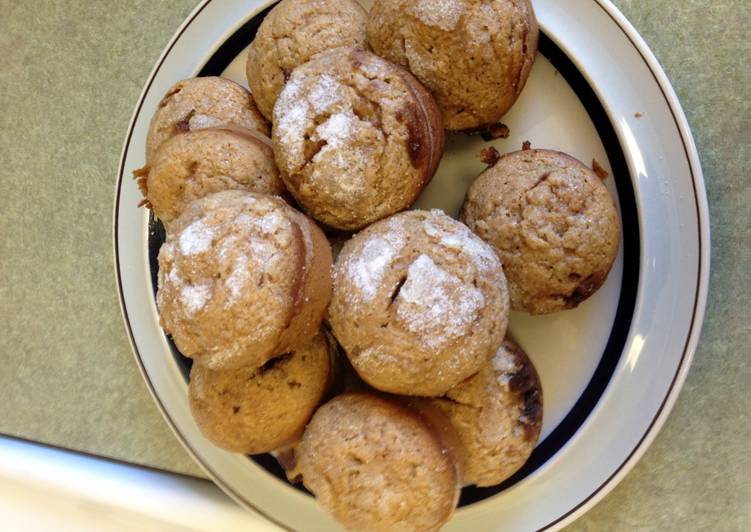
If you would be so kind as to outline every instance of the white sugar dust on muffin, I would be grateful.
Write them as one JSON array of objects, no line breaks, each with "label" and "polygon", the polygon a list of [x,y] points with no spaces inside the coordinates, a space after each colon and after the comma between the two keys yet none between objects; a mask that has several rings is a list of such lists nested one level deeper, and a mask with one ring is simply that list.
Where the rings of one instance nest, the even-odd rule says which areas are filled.
[{"label": "white sugar dust on muffin", "polygon": [[283,180],[289,191],[308,214],[330,227],[345,230],[356,230],[412,205],[434,174],[443,151],[443,128],[432,96],[405,70],[363,50],[339,48],[319,54],[295,70],[276,102],[272,137],[276,159]]},{"label": "white sugar dust on muffin", "polygon": [[309,341],[319,330],[331,291],[331,258],[330,247],[323,234],[312,221],[276,197],[239,191],[224,191],[194,201],[168,229],[166,241],[159,252],[159,279],[157,301],[163,326],[171,335],[182,354],[211,369],[232,369],[247,366],[257,368],[275,356],[292,351]]},{"label": "white sugar dust on muffin", "polygon": [[458,383],[477,372],[495,353],[502,342],[506,330],[509,308],[506,282],[501,263],[493,249],[462,224],[440,212],[415,210],[399,214],[372,225],[346,243],[336,261],[329,318],[333,331],[359,375],[374,388],[391,393],[428,396],[441,396]]}]

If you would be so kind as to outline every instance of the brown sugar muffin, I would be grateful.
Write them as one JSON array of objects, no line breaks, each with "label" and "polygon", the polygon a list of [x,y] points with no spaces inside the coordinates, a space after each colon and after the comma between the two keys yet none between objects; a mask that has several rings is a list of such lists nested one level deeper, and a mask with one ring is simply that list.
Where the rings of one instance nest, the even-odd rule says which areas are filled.
[{"label": "brown sugar muffin", "polygon": [[199,77],[180,81],[173,85],[161,100],[151,121],[147,137],[146,150],[146,161],[151,162],[159,147],[166,141],[179,133],[216,126],[233,125],[256,131],[268,136],[270,134],[269,127],[262,115],[258,112],[252,95],[243,87],[227,79],[219,77]]},{"label": "brown sugar muffin", "polygon": [[249,48],[246,69],[247,80],[255,98],[259,111],[271,121],[275,101],[293,70],[313,57],[317,53],[342,46],[367,49],[366,27],[368,14],[356,0],[282,0],[266,16]]},{"label": "brown sugar muffin", "polygon": [[368,37],[370,45],[377,54],[406,68],[433,93],[442,112],[445,128],[452,130],[467,130],[495,124],[515,102],[524,87],[536,55],[539,31],[530,0],[380,0],[375,2],[369,14]]},{"label": "brown sugar muffin", "polygon": [[327,390],[332,376],[332,362],[328,344],[325,335],[319,332],[312,340],[290,353],[273,358],[259,368],[245,367],[237,369],[214,371],[198,364],[193,364],[189,389],[190,407],[195,420],[204,435],[215,444],[230,451],[248,454],[265,453],[289,444],[298,438]]},{"label": "brown sugar muffin", "polygon": [[236,189],[275,195],[283,194],[286,190],[278,174],[270,139],[257,132],[235,127],[222,127],[194,130],[171,138],[162,145],[148,166],[143,169],[145,180],[145,196],[153,212],[166,226],[181,214],[187,205],[194,200],[222,190]]},{"label": "brown sugar muffin", "polygon": [[505,333],[509,309],[506,282],[500,261],[492,249],[462,224],[438,211],[415,211],[401,213],[372,225],[346,243],[335,263],[332,300],[329,309],[329,321],[334,333],[360,377],[376,389],[404,395],[439,396],[480,369],[500,346]]},{"label": "brown sugar muffin", "polygon": [[314,414],[297,449],[297,458],[304,485],[315,495],[324,508],[348,529],[360,531],[385,531],[402,530],[437,531],[451,516],[458,502],[459,488],[458,471],[449,451],[441,445],[428,424],[414,412],[396,402],[372,395],[358,393],[340,395],[324,405]]},{"label": "brown sugar muffin", "polygon": [[283,179],[289,191],[311,216],[334,228],[348,230],[358,229],[410,206],[433,176],[441,156],[443,147],[443,132],[438,111],[431,96],[408,72],[368,52],[354,49],[339,48],[318,54],[314,59],[295,69],[277,101],[274,112],[273,140],[275,156]]},{"label": "brown sugar muffin", "polygon": [[424,399],[449,417],[459,437],[459,454],[461,458],[464,485],[490,486],[499,484],[518,470],[529,458],[538,440],[542,424],[542,389],[535,369],[526,354],[511,340],[507,338],[492,359],[475,375],[448,391],[445,398]]},{"label": "brown sugar muffin", "polygon": [[330,298],[331,284],[330,274],[331,260],[330,247],[323,234],[314,223],[279,198],[241,191],[223,191],[197,200],[188,205],[183,214],[168,227],[166,241],[159,252],[159,276],[157,300],[163,327],[171,335],[182,354],[211,369],[258,368],[274,356],[292,351],[309,340],[318,330]]},{"label": "brown sugar muffin", "polygon": [[505,155],[493,166],[484,171],[470,187],[462,211],[462,220],[499,253],[508,279],[512,308],[535,314],[549,313],[575,307],[594,293],[605,281],[617,254],[620,237],[619,217],[610,193],[593,171],[574,158],[558,152],[543,150],[526,150]]}]

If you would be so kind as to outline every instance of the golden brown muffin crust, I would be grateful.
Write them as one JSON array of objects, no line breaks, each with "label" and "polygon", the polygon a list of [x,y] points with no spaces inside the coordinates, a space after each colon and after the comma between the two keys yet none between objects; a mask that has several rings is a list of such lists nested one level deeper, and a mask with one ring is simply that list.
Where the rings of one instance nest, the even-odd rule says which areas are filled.
[{"label": "golden brown muffin crust", "polygon": [[248,367],[231,370],[214,371],[197,364],[193,365],[189,390],[190,407],[197,424],[205,436],[217,445],[230,451],[251,454],[268,452],[289,444],[298,438],[327,390],[332,376],[332,361],[328,343],[323,333],[319,332],[312,340],[293,352],[271,359],[259,368]]},{"label": "golden brown muffin crust", "polygon": [[430,94],[406,71],[366,51],[340,48],[322,53],[296,69],[278,99],[274,110],[273,145],[282,178],[290,192],[311,216],[334,228],[352,230],[409,207],[429,181],[436,169],[443,149],[443,132],[438,111]]},{"label": "golden brown muffin crust", "polygon": [[366,26],[367,14],[356,0],[282,0],[271,10],[262,23],[249,49],[246,67],[246,75],[260,111],[267,119],[271,120],[275,101],[294,68],[306,62],[319,52],[339,47],[367,48]]},{"label": "golden brown muffin crust", "polygon": [[406,68],[433,93],[442,112],[445,128],[453,130],[467,130],[495,124],[514,103],[523,89],[535,58],[539,32],[533,9],[529,0],[381,0],[375,2],[369,14],[368,27],[369,43],[377,54]]},{"label": "golden brown muffin crust", "polygon": [[412,411],[391,400],[366,394],[343,394],[319,408],[307,428],[297,449],[297,457],[304,484],[315,494],[320,503],[350,530],[367,531],[436,531],[449,519],[457,504],[459,492],[456,466],[424,421]]},{"label": "golden brown muffin crust", "polygon": [[448,391],[445,397],[427,400],[449,418],[459,437],[463,479],[465,485],[491,486],[501,483],[523,466],[533,451],[538,440],[542,424],[542,390],[538,376],[530,360],[517,344],[506,337],[501,347],[489,362],[475,375]]},{"label": "golden brown muffin crust", "polygon": [[182,354],[212,369],[231,369],[245,366],[258,367],[274,356],[287,352],[306,342],[317,332],[330,297],[330,249],[321,232],[314,224],[279,198],[240,191],[224,191],[194,201],[168,229],[166,241],[159,253],[159,287],[157,299],[163,326],[172,336]]},{"label": "golden brown muffin crust", "polygon": [[146,182],[146,197],[154,214],[167,226],[182,213],[189,202],[219,191],[235,189],[274,195],[283,194],[286,190],[280,178],[273,156],[270,139],[254,131],[231,127],[197,129],[171,138],[162,145],[147,169]]},{"label": "golden brown muffin crust", "polygon": [[242,86],[225,78],[217,77],[200,77],[179,81],[167,92],[160,102],[151,120],[146,143],[146,161],[151,162],[160,146],[169,139],[178,134],[209,127],[233,125],[247,129],[257,131],[266,136],[270,134],[269,126],[257,109],[252,95]]},{"label": "golden brown muffin crust", "polygon": [[501,257],[508,280],[512,308],[535,314],[549,313],[575,307],[594,293],[605,281],[617,254],[620,237],[620,222],[612,197],[600,179],[582,163],[570,156],[549,150],[526,150],[505,155],[497,163],[480,174],[468,191],[461,217],[477,234],[494,247]]},{"label": "golden brown muffin crust", "polygon": [[449,388],[478,371],[500,346],[505,332],[509,310],[506,283],[499,259],[492,249],[462,224],[438,211],[414,211],[399,214],[370,226],[345,244],[335,264],[332,302],[329,308],[329,320],[334,333],[360,376],[373,387],[383,391],[407,395],[435,396],[444,394]]}]

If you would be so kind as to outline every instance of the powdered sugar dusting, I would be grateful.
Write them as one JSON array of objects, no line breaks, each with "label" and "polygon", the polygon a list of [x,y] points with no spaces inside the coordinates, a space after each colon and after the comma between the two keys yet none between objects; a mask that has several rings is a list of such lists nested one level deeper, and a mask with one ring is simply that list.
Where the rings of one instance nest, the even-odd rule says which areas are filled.
[{"label": "powdered sugar dusting", "polygon": [[397,297],[397,318],[404,323],[409,330],[419,335],[424,345],[432,349],[437,349],[450,339],[463,335],[485,303],[482,293],[474,286],[466,286],[456,277],[448,273],[425,254],[421,254],[407,269],[407,279]]},{"label": "powdered sugar dusting", "polygon": [[218,251],[218,256],[221,262],[225,262],[229,261],[233,250],[237,249],[238,240],[236,236],[232,235],[229,235],[222,241]]},{"label": "powdered sugar dusting", "polygon": [[359,255],[350,260],[348,267],[348,275],[354,282],[355,286],[360,292],[363,298],[367,302],[371,301],[375,296],[382,283],[387,268],[397,256],[404,245],[404,237],[397,233],[390,233],[386,235],[373,237],[365,242]]},{"label": "powdered sugar dusting", "polygon": [[240,297],[249,277],[249,272],[247,266],[247,258],[240,256],[233,263],[233,268],[230,274],[225,280],[225,285],[229,292],[229,297],[227,301],[227,306],[234,304]]},{"label": "powdered sugar dusting", "polygon": [[[249,278],[249,272],[247,267],[248,257],[243,253],[237,237],[233,235],[229,235],[224,240],[219,248],[218,257],[221,263],[232,262],[232,269],[229,276],[224,279],[224,284],[229,293],[229,297],[225,303],[225,307],[229,307],[237,302]],[[237,223],[252,223],[252,219],[248,216],[246,221],[241,220],[242,216],[240,216],[234,221]]]},{"label": "powdered sugar dusting", "polygon": [[278,210],[274,210],[268,213],[267,213],[257,220],[256,225],[264,234],[272,234],[278,231],[284,222],[284,218]]},{"label": "powdered sugar dusting", "polygon": [[305,164],[304,153],[304,135],[306,131],[308,122],[311,118],[311,111],[310,106],[306,100],[300,97],[301,86],[299,77],[293,76],[285,86],[277,99],[274,109],[274,136],[280,139],[286,156],[290,165],[297,168],[301,167]]},{"label": "powdered sugar dusting", "polygon": [[491,246],[475,235],[467,228],[463,242],[464,251],[470,256],[481,271],[497,271],[501,269],[501,261]]},{"label": "powdered sugar dusting", "polygon": [[159,254],[162,259],[167,261],[171,263],[174,259],[174,246],[171,241],[167,241],[161,246]]},{"label": "powdered sugar dusting", "polygon": [[314,86],[310,89],[309,99],[316,113],[321,113],[325,112],[332,106],[342,100],[341,92],[342,88],[341,84],[330,75],[325,74],[320,76]]},{"label": "powdered sugar dusting", "polygon": [[[266,269],[272,267],[271,262],[276,251],[276,247],[262,236],[252,235],[242,242],[234,235],[230,235],[224,240],[219,248],[219,260],[224,263],[230,262],[232,266],[230,273],[223,281],[229,296],[224,305],[228,307],[235,304],[240,300],[245,288],[252,278],[262,276]],[[243,224],[253,224],[259,227],[265,227],[272,233],[277,224],[282,223],[283,218],[275,219],[276,210],[258,219],[243,215],[237,217],[234,223]]]},{"label": "powdered sugar dusting", "polygon": [[[458,251],[467,255],[481,272],[498,271],[501,267],[501,262],[493,248],[476,235],[467,227],[460,223],[450,219],[440,210],[434,209],[430,211],[434,220],[429,220],[423,225],[426,234],[439,240],[440,244],[446,248]],[[435,219],[441,217],[451,220],[452,231],[447,230],[435,223]]]},{"label": "powdered sugar dusting", "polygon": [[[322,141],[326,143],[312,159],[313,163],[324,163],[315,167],[310,180],[315,181],[323,177],[330,179],[330,171],[326,168],[332,166],[338,169],[341,177],[337,183],[339,190],[345,194],[355,194],[364,188],[367,180],[366,175],[369,160],[366,147],[358,145],[352,145],[351,140],[358,130],[363,126],[361,121],[355,116],[350,104],[350,109],[332,115],[324,122],[317,127],[312,137],[312,141]],[[324,168],[324,176],[320,172],[320,168]]]},{"label": "powdered sugar dusting", "polygon": [[410,71],[417,76],[424,77],[435,71],[441,70],[445,65],[443,61],[440,57],[433,58],[427,51],[422,48],[413,45],[410,40],[406,40],[404,45],[405,47],[405,53]]},{"label": "powdered sugar dusting", "polygon": [[210,248],[215,234],[213,229],[205,223],[203,219],[198,219],[192,223],[182,231],[179,237],[179,244],[181,253],[186,256],[190,256],[208,251]]},{"label": "powdered sugar dusting", "polygon": [[189,126],[190,130],[194,130],[225,125],[227,122],[219,118],[208,115],[200,114],[193,114],[189,121]]},{"label": "powdered sugar dusting", "polygon": [[211,297],[212,292],[211,287],[208,283],[195,284],[197,285],[185,284],[180,288],[180,299],[182,304],[186,311],[186,314],[191,315],[204,307]]},{"label": "powdered sugar dusting", "polygon": [[[352,102],[348,95],[352,90],[335,75],[324,73],[314,77],[303,70],[294,73],[276,101],[274,112],[274,138],[280,151],[285,170],[293,174],[299,172],[309,163],[313,163],[305,178],[321,194],[331,196],[332,201],[351,201],[367,190],[369,173],[373,172],[371,162],[375,148],[383,139],[383,133],[377,130],[369,131],[369,135],[379,137],[368,143],[352,142],[364,129],[373,129],[373,125],[359,118],[354,111]],[[315,148],[313,157],[309,160],[311,143]],[[332,187],[332,176],[336,183]]]},{"label": "powdered sugar dusting", "polygon": [[275,247],[271,242],[258,238],[251,238],[249,242],[250,252],[250,258],[254,264],[261,268],[263,268],[273,256],[276,251]]},{"label": "powdered sugar dusting", "polygon": [[338,149],[343,147],[347,140],[352,135],[353,123],[353,114],[343,113],[337,113],[331,116],[323,123],[316,128],[316,132],[321,140],[325,140],[328,148]]},{"label": "powdered sugar dusting", "polygon": [[201,400],[205,399],[206,393],[206,386],[204,376],[204,372],[200,371],[195,371],[191,376],[190,380],[190,384],[192,393],[196,399]]},{"label": "powdered sugar dusting", "polygon": [[412,9],[414,15],[422,22],[428,26],[436,27],[445,31],[451,31],[455,29],[458,22],[466,8],[465,0],[418,0],[414,5]]},{"label": "powdered sugar dusting", "polygon": [[[498,26],[503,19],[497,15],[492,5],[488,3],[481,3],[472,7],[475,11],[473,15],[466,20],[465,28],[470,42],[477,46],[481,46],[491,41],[493,35],[499,32]],[[495,21],[495,24],[489,24],[488,21]]]},{"label": "powdered sugar dusting", "polygon": [[245,346],[237,340],[235,340],[229,345],[221,345],[211,346],[209,349],[209,353],[202,359],[202,363],[206,365],[209,369],[218,370],[224,369],[226,362],[236,358],[241,354]]},{"label": "powdered sugar dusting", "polygon": [[[172,285],[171,287],[178,295],[180,304],[187,316],[191,316],[201,309],[205,307],[206,303],[212,298],[212,288],[211,284],[207,282],[194,284],[186,283],[179,274],[174,264],[173,264],[165,279]],[[163,287],[160,287],[159,295],[160,299],[164,295]]]},{"label": "powdered sugar dusting", "polygon": [[496,374],[497,382],[505,387],[510,382],[512,374],[516,371],[517,368],[515,359],[503,344],[498,350],[491,361],[492,367]]}]

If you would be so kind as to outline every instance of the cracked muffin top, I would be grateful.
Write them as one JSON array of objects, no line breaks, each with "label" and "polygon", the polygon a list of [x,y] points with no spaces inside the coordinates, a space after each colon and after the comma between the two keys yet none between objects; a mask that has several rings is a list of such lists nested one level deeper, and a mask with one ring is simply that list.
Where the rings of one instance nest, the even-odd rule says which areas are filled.
[{"label": "cracked muffin top", "polygon": [[512,309],[538,315],[573,308],[596,292],[604,283],[616,257],[620,239],[620,222],[612,197],[598,176],[581,162],[563,153],[546,150],[525,150],[504,155],[495,164],[479,175],[468,191],[461,215],[463,221],[484,240],[493,246],[500,255],[508,281]]},{"label": "cracked muffin top", "polygon": [[362,393],[347,393],[337,397],[320,407],[311,420],[296,451],[299,469],[305,486],[313,493],[324,508],[349,530],[366,531],[437,531],[451,516],[458,502],[459,490],[458,471],[449,451],[442,444],[424,418],[393,400]]},{"label": "cracked muffin top", "polygon": [[159,278],[157,300],[163,327],[171,335],[182,354],[211,369],[233,369],[245,366],[257,368],[270,359],[302,345],[318,332],[330,295],[331,247],[314,223],[277,197],[232,190],[216,193],[194,201],[176,221],[168,227],[166,240],[159,253]]},{"label": "cracked muffin top", "polygon": [[433,176],[443,151],[443,130],[433,98],[409,73],[369,52],[353,49],[340,48],[319,54],[310,61],[295,69],[275,105],[272,137],[275,156],[283,180],[289,191],[311,216],[334,229],[355,230],[410,206]]},{"label": "cracked muffin top", "polygon": [[249,454],[268,452],[292,443],[302,434],[303,429],[326,392],[332,378],[332,361],[330,347],[324,334],[320,331],[312,340],[294,351],[271,359],[259,368],[247,367],[231,370],[214,371],[195,363],[192,368],[189,389],[190,408],[196,422],[204,435],[214,443],[227,450]]},{"label": "cracked muffin top", "polygon": [[376,389],[392,393],[422,396],[440,396],[453,386],[475,373],[494,355],[504,338],[509,310],[506,282],[500,261],[494,251],[464,225],[439,211],[421,211],[413,210],[396,215],[372,225],[346,243],[339,255],[334,269],[332,302],[329,308],[329,320],[334,333],[360,377]]},{"label": "cracked muffin top", "polygon": [[316,53],[339,47],[367,48],[366,26],[368,14],[356,0],[282,0],[266,16],[249,48],[246,66],[246,76],[259,110],[267,119],[271,120],[275,102],[284,85],[295,68],[311,59]]},{"label": "cracked muffin top", "polygon": [[160,146],[169,139],[180,133],[211,127],[233,125],[257,131],[268,137],[270,133],[268,124],[257,109],[252,95],[241,85],[221,77],[199,77],[179,81],[169,89],[158,105],[157,109],[151,120],[146,143],[146,157],[147,163],[151,162]]},{"label": "cracked muffin top", "polygon": [[216,192],[233,189],[276,195],[283,194],[286,190],[278,174],[270,139],[254,131],[233,127],[222,127],[196,130],[172,137],[162,145],[149,165],[142,170],[145,175],[145,196],[154,214],[166,225],[172,223],[184,210],[189,202]]},{"label": "cracked muffin top", "polygon": [[501,483],[522,467],[533,451],[539,437],[542,424],[542,390],[536,370],[527,356],[515,342],[507,337],[494,356],[478,373],[449,390],[445,397],[425,400],[448,416],[459,438],[458,454],[461,458],[463,481],[464,485],[491,486]]},{"label": "cracked muffin top", "polygon": [[445,127],[451,130],[467,130],[495,124],[515,102],[524,87],[536,55],[539,30],[530,0],[380,0],[375,2],[369,14],[368,27],[368,41],[377,54],[406,68],[433,93],[441,110]]}]

